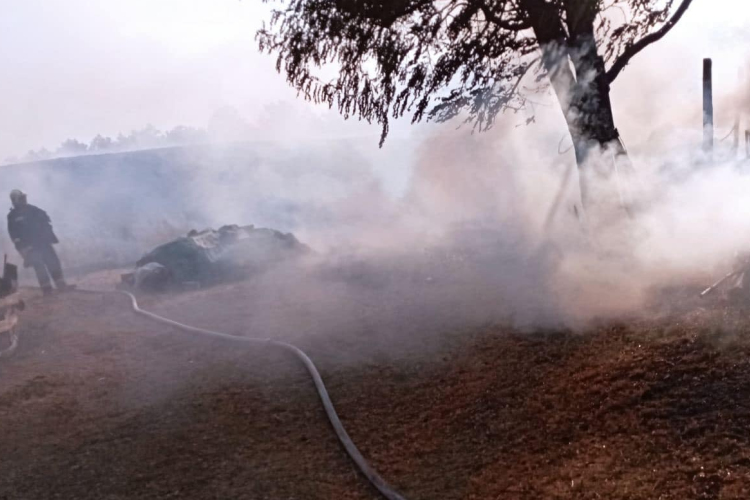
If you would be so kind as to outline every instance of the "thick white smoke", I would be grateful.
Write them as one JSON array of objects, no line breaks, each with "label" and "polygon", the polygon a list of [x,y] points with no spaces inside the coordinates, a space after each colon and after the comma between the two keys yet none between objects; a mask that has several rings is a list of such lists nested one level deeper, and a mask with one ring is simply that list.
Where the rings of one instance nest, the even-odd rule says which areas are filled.
[{"label": "thick white smoke", "polygon": [[[493,130],[479,135],[452,124],[412,128],[397,124],[383,151],[377,150],[377,130],[295,104],[272,105],[248,119],[247,141],[233,132],[230,143],[68,159],[42,164],[5,167],[2,185],[5,192],[17,187],[29,192],[29,201],[49,211],[62,242],[60,252],[69,268],[128,265],[156,244],[194,229],[233,223],[265,226],[292,232],[319,252],[315,263],[301,275],[267,282],[267,286],[295,288],[304,277],[305,301],[322,289],[342,302],[360,292],[371,300],[386,297],[394,316],[409,322],[409,313],[454,324],[509,320],[522,326],[579,325],[595,317],[628,314],[641,308],[653,287],[687,280],[706,279],[723,268],[735,251],[749,245],[747,183],[740,160],[730,159],[723,149],[730,141],[720,143],[712,165],[700,153],[700,59],[704,56],[691,46],[680,52],[666,42],[649,49],[656,55],[628,68],[612,89],[616,122],[630,150],[635,170],[615,170],[605,151],[599,161],[604,170],[590,169],[583,173],[604,190],[610,206],[582,211],[572,152],[558,153],[567,147],[565,124],[553,96],[536,94],[526,112],[502,116]],[[716,59],[717,136],[729,131],[737,111],[747,113],[747,89],[725,79],[724,61]],[[632,204],[632,220],[619,207]],[[674,66],[664,70],[665,53]],[[7,239],[2,248],[14,255]],[[342,285],[333,292],[330,279]],[[741,127],[750,129],[745,115]]]}]

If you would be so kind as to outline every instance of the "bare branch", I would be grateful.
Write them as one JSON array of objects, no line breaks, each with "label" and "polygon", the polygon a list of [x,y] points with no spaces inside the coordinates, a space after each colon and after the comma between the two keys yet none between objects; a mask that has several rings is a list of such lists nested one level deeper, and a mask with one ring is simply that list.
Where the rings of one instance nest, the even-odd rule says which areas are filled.
[{"label": "bare branch", "polygon": [[683,0],[671,19],[664,24],[659,30],[643,37],[639,41],[628,47],[616,61],[607,73],[607,81],[611,84],[635,55],[639,53],[648,46],[664,37],[677,23],[691,4],[692,0]]}]

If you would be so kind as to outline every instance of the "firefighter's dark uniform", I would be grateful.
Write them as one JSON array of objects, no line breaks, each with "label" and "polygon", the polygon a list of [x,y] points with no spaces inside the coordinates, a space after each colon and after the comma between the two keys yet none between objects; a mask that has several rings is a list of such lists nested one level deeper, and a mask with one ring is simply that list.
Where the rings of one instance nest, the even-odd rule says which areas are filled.
[{"label": "firefighter's dark uniform", "polygon": [[52,290],[50,276],[57,288],[61,290],[67,288],[59,259],[52,245],[59,242],[53,231],[50,219],[46,212],[35,206],[27,204],[11,208],[7,218],[9,235],[18,251],[24,258],[24,267],[33,266],[40,286],[45,293]]}]

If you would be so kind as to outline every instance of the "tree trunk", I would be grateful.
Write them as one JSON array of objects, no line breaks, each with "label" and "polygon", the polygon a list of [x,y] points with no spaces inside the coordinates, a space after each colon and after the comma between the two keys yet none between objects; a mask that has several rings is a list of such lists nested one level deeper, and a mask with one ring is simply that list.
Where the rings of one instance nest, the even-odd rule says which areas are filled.
[{"label": "tree trunk", "polygon": [[[595,182],[605,182],[613,173],[613,165],[603,165],[604,160],[610,152],[620,162],[626,154],[619,137],[619,133],[615,127],[609,94],[609,89],[604,72],[594,69],[592,72],[575,82],[571,87],[567,86],[564,75],[552,74],[553,88],[563,88],[562,92],[556,91],[558,98],[563,92],[570,96],[559,99],[573,144],[576,161],[579,169],[581,197],[582,206],[587,210],[593,204],[597,204],[597,200],[592,199],[591,191]],[[602,175],[592,178],[596,172]]]},{"label": "tree trunk", "polygon": [[[529,18],[542,51],[542,60],[563,112],[572,140],[580,176],[581,200],[583,208],[588,209],[602,201],[602,197],[616,197],[615,203],[621,203],[618,188],[612,189],[616,179],[605,180],[615,169],[611,162],[608,166],[604,165],[602,153],[611,153],[616,157],[627,157],[619,137],[619,133],[615,127],[610,98],[610,88],[603,59],[598,53],[595,41],[594,23],[597,12],[597,2],[590,0],[565,0],[565,24],[556,6],[543,0],[521,0],[521,5]],[[593,188],[600,192],[599,196],[592,194]],[[593,175],[605,172],[594,179]]]},{"label": "tree trunk", "polygon": [[[619,156],[625,155],[614,121],[610,97],[610,88],[607,79],[603,59],[597,53],[593,40],[584,42],[585,46],[574,49],[577,53],[571,59],[576,70],[576,82],[566,118],[576,153],[576,158],[581,174],[581,194],[583,206],[587,207],[603,200],[591,200],[590,191],[594,188],[591,169],[596,169],[600,172],[609,172],[609,180],[615,184],[619,181],[610,177],[617,175],[614,164],[605,157],[610,156],[617,162]],[[596,182],[605,182],[601,175]]]},{"label": "tree trunk", "polygon": [[610,96],[610,87],[603,58],[599,55],[596,43],[594,22],[598,13],[598,2],[591,0],[565,0],[565,19],[568,35],[569,58],[576,72],[576,83],[568,115],[572,120],[567,123],[577,146],[577,160],[581,173],[581,188],[582,202],[588,209],[597,204],[596,210],[607,205],[627,210],[626,201],[623,197],[617,163],[627,158],[614,122]]}]

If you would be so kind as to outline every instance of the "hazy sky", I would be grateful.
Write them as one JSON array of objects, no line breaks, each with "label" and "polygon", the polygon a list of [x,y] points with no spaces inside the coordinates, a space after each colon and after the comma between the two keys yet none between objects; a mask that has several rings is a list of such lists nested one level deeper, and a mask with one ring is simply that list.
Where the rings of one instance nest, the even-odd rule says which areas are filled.
[{"label": "hazy sky", "polygon": [[[205,127],[215,109],[231,105],[252,121],[268,103],[295,99],[295,94],[273,69],[273,58],[258,54],[253,36],[269,8],[256,0],[0,0],[0,66],[3,72],[0,81],[0,159],[44,146],[53,149],[67,137],[88,141],[96,134],[115,135],[150,123],[163,130],[179,124]],[[663,42],[640,55],[614,87],[615,108],[625,89],[637,88],[645,70],[662,82],[674,75],[691,75],[674,83],[680,88],[661,97],[660,105],[669,105],[670,96],[677,94],[693,97],[699,93],[700,57],[714,56],[718,91],[737,80],[738,67],[750,54],[750,3],[746,0],[696,0],[681,23]]]}]

